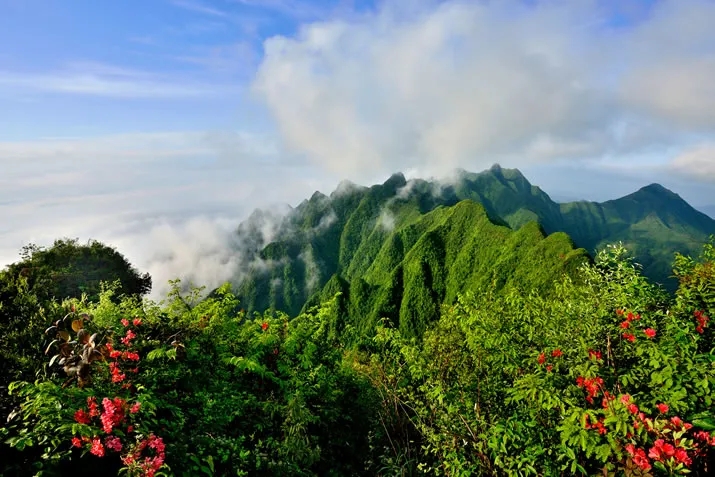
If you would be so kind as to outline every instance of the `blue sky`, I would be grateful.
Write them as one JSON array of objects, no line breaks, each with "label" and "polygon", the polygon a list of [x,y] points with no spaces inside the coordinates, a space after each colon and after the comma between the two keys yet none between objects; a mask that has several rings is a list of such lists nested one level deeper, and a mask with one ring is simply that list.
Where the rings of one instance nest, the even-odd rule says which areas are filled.
[{"label": "blue sky", "polygon": [[0,175],[0,262],[14,261],[20,247],[29,241],[46,244],[58,236],[96,238],[110,242],[162,281],[189,270],[196,281],[216,282],[230,277],[229,232],[254,208],[299,201],[317,189],[329,192],[342,178],[365,184],[381,181],[398,169],[412,176],[444,176],[457,167],[480,171],[495,163],[518,168],[555,198],[611,199],[654,181],[665,184],[699,207],[715,206],[715,21],[715,3],[711,0],[379,0],[155,0],[93,1],[0,0]]}]

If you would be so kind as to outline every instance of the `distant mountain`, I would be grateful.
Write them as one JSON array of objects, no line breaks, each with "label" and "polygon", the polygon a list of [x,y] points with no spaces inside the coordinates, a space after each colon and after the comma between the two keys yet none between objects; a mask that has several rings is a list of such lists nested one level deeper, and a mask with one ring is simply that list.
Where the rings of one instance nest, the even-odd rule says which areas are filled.
[{"label": "distant mountain", "polygon": [[581,201],[558,204],[539,188],[531,185],[519,171],[494,166],[488,171],[477,174],[463,172],[457,185],[472,194],[471,198],[484,204],[494,215],[502,217],[511,227],[516,228],[531,220],[539,220],[547,233],[562,231],[570,235],[576,245],[592,253],[609,243],[622,242],[634,255],[637,262],[641,264],[645,275],[669,288],[674,288],[674,282],[670,277],[674,252],[698,254],[710,234],[715,234],[715,220],[696,210],[678,195],[657,184],[652,184],[622,198],[601,203]]},{"label": "distant mountain", "polygon": [[608,243],[621,241],[632,250],[647,276],[672,287],[669,277],[674,252],[698,253],[709,234],[715,233],[715,221],[692,208],[681,197],[654,183],[620,199],[601,203],[583,201],[558,204],[515,169],[503,169],[497,165],[479,174],[460,170],[450,184],[416,179],[408,182],[402,174],[395,174],[384,183],[365,188],[345,181],[329,196],[317,192],[283,217],[259,210],[237,228],[242,275],[236,279],[237,291],[243,307],[249,311],[275,309],[293,314],[340,291],[345,314],[358,327],[371,327],[380,317],[392,317],[406,333],[417,334],[434,317],[441,303],[451,303],[460,292],[504,289],[514,286],[547,294],[555,276],[570,272],[592,252]]}]

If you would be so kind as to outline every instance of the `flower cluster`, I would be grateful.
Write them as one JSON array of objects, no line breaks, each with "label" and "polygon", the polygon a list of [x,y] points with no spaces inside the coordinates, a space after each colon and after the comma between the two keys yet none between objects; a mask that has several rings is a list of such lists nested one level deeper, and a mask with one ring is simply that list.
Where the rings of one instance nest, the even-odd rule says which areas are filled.
[{"label": "flower cluster", "polygon": [[[88,432],[82,431],[83,436],[72,436],[71,441],[72,448],[84,449],[96,457],[104,457],[110,452],[122,455],[121,459],[130,471],[130,475],[154,476],[164,463],[165,457],[165,446],[162,439],[152,434],[148,437],[138,433],[134,435],[136,420],[133,416],[139,413],[142,407],[141,402],[119,397],[105,397],[99,402],[96,396],[89,396],[86,402],[88,407],[77,409],[74,414],[74,419],[77,423],[95,427]],[[123,383],[118,391],[130,388],[130,384],[125,382],[127,372],[138,372],[137,363],[140,359],[140,354],[131,349],[132,342],[137,336],[134,330],[128,328],[121,342],[127,349],[115,349],[110,341],[106,344],[107,352],[106,356],[111,360],[109,364],[111,384]],[[142,325],[141,319],[135,318],[131,321],[123,319],[121,324],[125,327]],[[128,437],[135,435],[134,444],[128,443]],[[134,369],[123,369],[127,364]]]},{"label": "flower cluster", "polygon": [[[537,356],[537,361],[540,366],[545,364],[547,360],[546,353],[542,352]],[[552,358],[559,358],[563,356],[563,353],[561,349],[558,348],[553,350],[550,354]],[[546,366],[547,372],[551,372],[554,366],[550,364]]]},{"label": "flower cluster", "polygon": [[698,323],[696,327],[696,331],[701,334],[704,333],[704,330],[708,323],[709,319],[709,317],[705,315],[702,311],[698,310],[694,311],[694,315]]},{"label": "flower cluster", "polygon": [[129,468],[130,472],[139,472],[148,477],[153,477],[163,464],[165,459],[165,445],[162,439],[152,434],[145,439],[140,440],[126,455],[122,457],[122,462]]},{"label": "flower cluster", "polygon": [[[125,381],[127,377],[126,373],[122,368],[123,364],[135,363],[128,371],[135,373],[139,372],[136,364],[140,359],[139,353],[130,349],[122,351],[115,349],[112,342],[107,342],[106,347],[108,352],[109,358],[113,360],[109,365],[112,383],[120,383]],[[120,339],[121,343],[127,347],[131,346],[133,340],[137,335],[133,330],[128,329],[124,337]],[[136,318],[131,322],[126,319],[122,319],[122,323],[126,328],[132,324],[138,327],[141,323],[141,319]]]},{"label": "flower cluster", "polygon": [[669,419],[664,416],[671,410],[667,403],[660,403],[655,406],[661,416],[657,417],[650,417],[640,410],[628,394],[621,396],[620,401],[628,412],[634,416],[633,428],[637,430],[644,427],[648,441],[653,438],[651,446],[638,447],[632,440],[634,436],[629,433],[627,438],[631,440],[624,448],[635,466],[644,471],[649,471],[655,461],[670,469],[689,467],[692,463],[694,457],[704,455],[703,447],[708,445],[715,446],[715,437],[704,431],[694,432],[692,438],[688,438],[687,433],[693,429],[692,424],[685,422],[678,416],[674,416]]},{"label": "flower cluster", "polygon": [[[626,313],[623,309],[617,309],[615,313],[619,316],[624,316],[624,320],[619,325],[620,328],[624,330],[629,330],[633,326],[633,322],[641,319],[640,314],[635,314],[631,312]],[[622,334],[622,338],[632,343],[636,342],[636,336],[633,332],[624,331]],[[652,339],[657,335],[656,329],[648,327],[643,330],[643,332],[647,338]]]},{"label": "flower cluster", "polygon": [[580,376],[576,379],[576,383],[579,388],[584,388],[587,394],[586,400],[591,404],[593,404],[594,400],[598,395],[603,386],[604,382],[601,377],[587,378]]}]

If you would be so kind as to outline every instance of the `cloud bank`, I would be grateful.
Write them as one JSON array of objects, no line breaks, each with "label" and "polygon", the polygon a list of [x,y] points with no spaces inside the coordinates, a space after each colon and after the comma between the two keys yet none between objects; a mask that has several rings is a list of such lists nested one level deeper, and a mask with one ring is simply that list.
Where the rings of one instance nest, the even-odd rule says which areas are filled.
[{"label": "cloud bank", "polygon": [[428,173],[441,173],[458,166],[481,168],[498,161],[518,165],[559,160],[580,160],[636,154],[697,142],[699,134],[711,134],[715,121],[715,38],[711,27],[715,22],[715,3],[695,0],[663,0],[623,27],[595,1],[485,2],[453,1],[388,1],[372,13],[348,20],[327,21],[305,25],[295,37],[276,36],[264,42],[265,55],[253,84],[254,91],[266,102],[288,147],[323,168],[360,180],[377,170],[387,173],[412,167]]}]

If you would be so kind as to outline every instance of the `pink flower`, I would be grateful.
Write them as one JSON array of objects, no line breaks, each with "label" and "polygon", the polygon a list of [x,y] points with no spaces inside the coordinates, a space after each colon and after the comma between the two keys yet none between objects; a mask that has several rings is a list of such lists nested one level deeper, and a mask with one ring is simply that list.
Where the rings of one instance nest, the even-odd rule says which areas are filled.
[{"label": "pink flower", "polygon": [[123,318],[122,320],[121,318],[121,324],[125,327],[129,326],[129,321],[127,319]]},{"label": "pink flower", "polygon": [[664,403],[661,403],[656,406],[661,413],[664,414],[668,412],[669,408],[669,406],[668,405]]},{"label": "pink flower", "polygon": [[120,452],[121,451],[123,446],[122,445],[121,440],[117,437],[113,436],[109,436],[105,438],[105,442],[104,443],[105,447],[116,452]]},{"label": "pink flower", "polygon": [[133,325],[136,326],[140,326],[142,324],[142,320],[139,318],[134,318],[133,321]]},{"label": "pink flower", "polygon": [[631,396],[628,394],[623,394],[620,399],[623,404],[627,404],[630,402]]},{"label": "pink flower", "polygon": [[82,443],[81,439],[77,437],[73,437],[71,441],[73,447],[82,447]]},{"label": "pink flower", "polygon": [[129,346],[131,344],[131,340],[135,338],[136,334],[130,329],[131,330],[127,330],[125,337],[121,339],[121,341],[125,346]]},{"label": "pink flower", "polygon": [[633,404],[629,404],[627,407],[628,411],[632,414],[638,414],[639,412],[637,405]]},{"label": "pink flower", "polygon": [[644,331],[644,332],[648,338],[654,338],[656,335],[656,330],[655,330],[652,328],[646,328]]},{"label": "pink flower", "polygon": [[134,414],[138,413],[141,407],[141,403],[139,402],[135,402],[130,409],[130,413],[133,414]]},{"label": "pink flower", "polygon": [[105,451],[104,447],[101,442],[99,437],[95,436],[96,437],[92,438],[92,443],[90,451],[93,455],[100,457],[102,457],[105,455]]},{"label": "pink flower", "polygon": [[683,423],[682,419],[677,416],[671,418],[671,422],[674,426],[679,427],[680,427],[684,424]]}]

